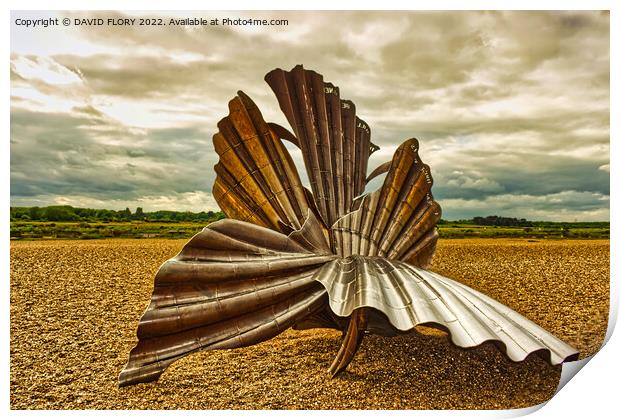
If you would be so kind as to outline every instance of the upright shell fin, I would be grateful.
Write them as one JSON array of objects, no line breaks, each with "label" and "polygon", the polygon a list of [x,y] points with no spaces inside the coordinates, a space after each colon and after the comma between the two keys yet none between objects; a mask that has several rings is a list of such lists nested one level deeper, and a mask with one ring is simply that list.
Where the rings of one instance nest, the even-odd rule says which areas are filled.
[{"label": "upright shell fin", "polygon": [[355,105],[350,101],[340,99],[339,88],[323,80],[323,76],[298,65],[288,72],[281,69],[275,69],[266,75],[265,79],[274,92],[282,109],[296,136],[300,147],[318,210],[324,222],[329,226],[350,210],[353,198],[364,192],[369,155],[379,147],[370,143],[370,128],[365,122],[356,116]]},{"label": "upright shell fin", "polygon": [[346,257],[352,255],[380,256],[392,259],[405,261],[421,267],[428,266],[433,255],[438,235],[435,227],[441,216],[441,209],[433,199],[431,192],[432,180],[429,167],[422,163],[418,155],[418,140],[410,139],[401,145],[396,151],[381,189],[364,196],[359,208],[338,220],[332,227],[335,244],[336,254]]},{"label": "upright shell fin", "polygon": [[214,147],[220,158],[215,167],[217,176],[213,189],[214,196],[220,207],[228,217],[266,227],[287,234],[302,227],[310,209],[307,197],[292,159],[281,140],[282,132],[276,133],[272,125],[266,123],[254,102],[240,90],[237,96],[229,102],[229,115],[218,123],[219,132],[213,136]]}]

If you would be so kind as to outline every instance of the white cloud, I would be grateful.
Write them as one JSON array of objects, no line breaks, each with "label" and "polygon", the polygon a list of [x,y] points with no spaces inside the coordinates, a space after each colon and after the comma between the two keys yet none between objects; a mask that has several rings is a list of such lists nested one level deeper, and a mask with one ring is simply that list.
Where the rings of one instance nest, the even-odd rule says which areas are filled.
[{"label": "white cloud", "polygon": [[25,79],[30,80],[34,79],[42,81],[49,84],[59,85],[76,84],[81,84],[82,80],[78,71],[73,71],[59,64],[49,57],[42,57],[34,58],[23,56],[18,56],[11,61],[11,69]]}]

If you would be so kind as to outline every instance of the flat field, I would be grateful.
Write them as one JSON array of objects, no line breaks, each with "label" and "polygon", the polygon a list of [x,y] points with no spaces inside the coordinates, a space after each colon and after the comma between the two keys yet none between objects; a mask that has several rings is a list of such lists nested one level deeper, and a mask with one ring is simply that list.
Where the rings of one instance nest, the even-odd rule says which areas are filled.
[{"label": "flat field", "polygon": [[[90,239],[123,238],[128,239],[156,238],[175,239],[189,238],[201,230],[206,225],[205,221],[109,221],[75,221],[71,222],[49,221],[33,221],[15,220],[10,223],[11,240]],[[470,224],[460,224],[456,222],[448,222],[438,225],[440,238],[452,239],[475,238],[544,239],[609,239],[610,232],[609,223],[598,222],[588,223],[568,223],[550,222],[537,226],[530,227],[516,226],[486,226]]]},{"label": "flat field", "polygon": [[[11,325],[10,404],[12,409],[366,409],[490,409],[528,407],[552,397],[562,371],[533,355],[521,363],[513,363],[491,344],[467,350],[455,347],[443,333],[428,329],[396,338],[368,336],[345,374],[331,381],[325,372],[340,346],[340,333],[330,330],[288,331],[269,341],[249,348],[202,352],[187,357],[173,364],[157,382],[118,389],[117,377],[135,343],[136,325],[150,298],[154,275],[159,265],[179,251],[186,240],[141,239],[111,239],[82,241],[11,241]],[[606,331],[609,297],[609,240],[576,240],[442,239],[431,269],[475,288],[508,305],[580,350],[583,358],[599,349]]]}]

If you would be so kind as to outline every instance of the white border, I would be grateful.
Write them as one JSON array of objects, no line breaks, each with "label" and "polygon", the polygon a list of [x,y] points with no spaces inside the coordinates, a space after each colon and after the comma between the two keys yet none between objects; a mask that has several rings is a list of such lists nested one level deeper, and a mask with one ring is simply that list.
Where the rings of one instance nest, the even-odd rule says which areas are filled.
[{"label": "white border", "polygon": [[[460,1],[456,0],[438,0],[423,2],[383,0],[379,2],[349,3],[326,0],[317,0],[306,3],[303,8],[293,7],[290,1],[277,0],[256,2],[232,0],[208,4],[187,0],[177,0],[173,3],[153,0],[135,0],[131,2],[114,0],[92,4],[74,0],[57,0],[51,4],[45,1],[9,1],[3,15],[3,50],[5,58],[9,56],[10,10],[194,10],[198,9],[225,10],[346,10],[353,7],[360,10],[461,10],[465,9],[484,10],[504,9],[511,10],[611,10],[611,116],[617,115],[617,64],[618,14],[620,10],[615,1],[593,0],[586,1],[566,0],[561,2],[549,0],[500,1],[494,0]],[[615,359],[620,352],[620,344],[618,337],[613,337],[599,353],[595,355],[587,366],[541,409],[532,414],[530,418],[586,418],[608,418],[610,413],[617,411],[618,364]],[[4,99],[2,116],[5,135],[0,155],[2,171],[6,181],[2,184],[3,199],[7,201],[0,209],[0,217],[4,221],[0,237],[6,246],[0,255],[4,278],[1,285],[5,304],[2,313],[2,353],[5,358],[2,367],[3,377],[2,408],[9,411],[9,280],[8,209],[10,177],[9,148],[9,69],[6,64],[2,67]],[[403,418],[416,417],[451,418],[512,417],[532,410],[511,411],[440,411],[354,412],[340,411],[337,416],[351,419],[376,414],[388,415]],[[108,418],[111,412],[57,412],[9,412],[22,417],[90,416]],[[616,221],[618,210],[617,195],[611,194],[611,255],[618,254]],[[612,314],[617,314],[618,293],[617,268],[616,260],[612,259],[611,268],[612,290]],[[307,412],[245,412],[244,415],[263,417],[274,415],[312,417],[320,414]],[[618,161],[618,145],[611,141],[611,190],[617,183],[615,165]],[[143,418],[175,414],[167,412],[134,412],[113,414]],[[238,415],[235,411],[213,413],[220,418],[231,418]],[[617,123],[611,119],[611,139],[618,139]],[[202,418],[208,414],[200,412],[183,412],[184,416]],[[616,323],[613,315],[610,326]]]}]

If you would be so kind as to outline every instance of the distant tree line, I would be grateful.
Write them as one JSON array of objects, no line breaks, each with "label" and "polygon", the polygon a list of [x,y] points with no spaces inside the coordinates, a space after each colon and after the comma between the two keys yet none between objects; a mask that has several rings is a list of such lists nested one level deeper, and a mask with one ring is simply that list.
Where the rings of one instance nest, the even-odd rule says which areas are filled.
[{"label": "distant tree line", "polygon": [[588,228],[609,229],[610,223],[601,221],[599,222],[564,222],[542,221],[531,221],[521,218],[517,218],[497,216],[478,217],[480,216],[469,219],[464,219],[452,221],[441,219],[438,225],[475,225],[484,226],[507,227],[522,227],[526,228],[537,227],[549,227],[572,228]]},{"label": "distant tree line", "polygon": [[[165,210],[146,212],[139,206],[134,213],[128,208],[117,210],[81,208],[64,205],[62,206],[32,207],[10,207],[10,213],[11,221],[47,221],[54,222],[58,221],[109,222],[141,221],[160,222],[211,222],[225,218],[224,212],[218,211],[186,212]],[[441,219],[439,225],[455,224],[464,225],[499,226],[537,227],[560,226],[566,228],[582,228],[586,227],[599,228],[609,228],[609,222],[565,222],[531,221],[521,218],[494,216],[486,216],[463,220],[450,221]]]},{"label": "distant tree line", "polygon": [[87,208],[78,208],[66,205],[67,206],[27,207],[10,207],[10,213],[11,221],[22,221],[26,220],[37,221],[104,221],[102,222],[129,221],[138,220],[143,221],[176,222],[202,221],[207,222],[218,220],[225,217],[224,212],[203,211],[198,213],[162,210],[151,212],[145,212],[139,206],[133,214],[129,208],[122,210],[95,209]]},{"label": "distant tree line", "polygon": [[454,221],[450,221],[442,219],[440,220],[439,224],[457,223],[460,224],[469,224],[487,226],[532,226],[537,222],[532,222],[522,218],[521,219],[512,217],[492,216],[487,216],[483,217],[477,216],[470,219],[463,219]]},{"label": "distant tree line", "polygon": [[527,220],[523,218],[520,219],[511,217],[493,216],[487,216],[485,217],[475,217],[472,219],[473,223],[477,225],[490,226],[526,226],[530,227],[533,225],[532,222]]}]

